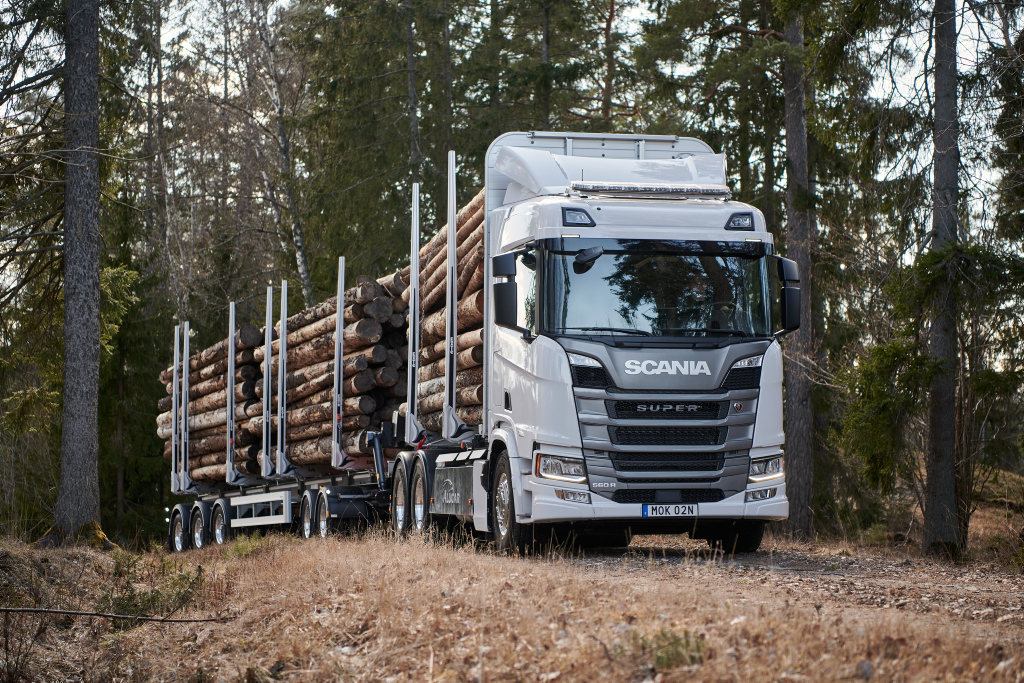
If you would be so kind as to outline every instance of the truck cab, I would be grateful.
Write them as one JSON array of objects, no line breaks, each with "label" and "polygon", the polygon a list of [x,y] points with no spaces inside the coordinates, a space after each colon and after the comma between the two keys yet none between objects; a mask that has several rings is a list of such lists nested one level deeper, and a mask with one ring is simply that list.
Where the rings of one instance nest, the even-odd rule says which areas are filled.
[{"label": "truck cab", "polygon": [[495,465],[490,515],[499,547],[519,543],[525,526],[570,527],[604,538],[627,538],[633,533],[689,533],[732,550],[756,550],[766,521],[788,517],[784,464],[782,357],[778,337],[798,326],[799,293],[794,265],[774,255],[773,238],[757,208],[730,200],[724,159],[699,140],[666,136],[511,133],[495,140],[487,156],[486,241],[493,290],[484,325],[488,354],[484,425],[490,449],[508,462]]}]

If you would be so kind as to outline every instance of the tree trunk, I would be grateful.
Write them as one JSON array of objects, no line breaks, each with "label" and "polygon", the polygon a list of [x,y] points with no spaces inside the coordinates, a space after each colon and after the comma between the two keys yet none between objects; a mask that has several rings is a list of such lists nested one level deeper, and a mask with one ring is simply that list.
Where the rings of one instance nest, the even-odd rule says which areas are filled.
[{"label": "tree trunk", "polygon": [[[935,293],[936,316],[931,325],[930,354],[940,367],[931,385],[927,448],[923,552],[930,554],[958,555],[967,540],[959,538],[957,521],[955,472],[956,412],[957,310],[956,291],[951,278],[955,262],[951,258],[946,264],[946,273]],[[957,222],[959,149],[958,145],[957,92],[956,6],[954,0],[935,0],[933,21],[935,46],[933,140],[934,153],[933,235],[931,249],[942,253],[954,248],[958,239]]]},{"label": "tree trunk", "polygon": [[[460,301],[457,309],[458,327],[459,332],[479,327],[483,320],[483,290],[471,294]],[[421,325],[422,345],[432,345],[444,338],[446,334],[446,309],[442,309],[424,318]]]},{"label": "tree trunk", "polygon": [[[463,370],[482,365],[484,355],[482,346],[474,346],[457,353],[456,360],[456,370]],[[428,365],[420,367],[418,373],[418,381],[422,383],[435,378],[444,376],[445,372],[445,361],[443,358]]]},{"label": "tree trunk", "polygon": [[98,164],[99,0],[69,0],[65,14],[66,28],[64,87],[65,132],[64,238],[64,358],[62,431],[60,484],[54,510],[55,525],[66,537],[75,534],[86,524],[100,521],[100,500],[98,462],[98,407],[100,352],[100,290],[99,173]]},{"label": "tree trunk", "polygon": [[615,18],[615,0],[610,0],[604,30],[605,76],[601,99],[601,115],[603,122],[603,130],[612,131],[611,116],[612,100],[615,72],[615,47],[613,30]]},{"label": "tree trunk", "polygon": [[787,176],[786,206],[787,212],[786,254],[797,263],[800,273],[801,304],[800,329],[789,336],[786,345],[785,369],[786,397],[786,435],[787,495],[790,501],[789,531],[799,537],[809,538],[813,536],[813,450],[814,428],[811,368],[814,356],[812,317],[812,273],[811,250],[813,239],[813,200],[808,189],[808,168],[805,91],[803,17],[797,14],[787,24],[785,34],[789,46],[784,69]]},{"label": "tree trunk", "polygon": [[[458,335],[456,342],[456,350],[461,351],[474,346],[481,346],[483,343],[483,329],[477,329]],[[433,362],[443,357],[445,352],[446,340],[443,340],[430,347],[422,348],[419,355],[420,365],[425,365]]]}]

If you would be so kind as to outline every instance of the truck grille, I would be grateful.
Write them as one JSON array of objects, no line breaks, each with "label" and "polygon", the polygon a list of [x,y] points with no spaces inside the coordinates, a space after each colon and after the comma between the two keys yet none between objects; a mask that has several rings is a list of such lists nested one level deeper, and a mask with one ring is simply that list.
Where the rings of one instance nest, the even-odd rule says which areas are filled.
[{"label": "truck grille", "polygon": [[723,454],[707,453],[609,453],[615,470],[625,472],[657,472],[720,471],[724,466],[724,458]]},{"label": "truck grille", "polygon": [[610,386],[611,382],[606,371],[602,368],[578,366],[571,366],[574,385],[583,387],[594,388],[604,388]]},{"label": "truck grille", "polygon": [[[679,491],[683,500],[673,502],[688,503],[703,503],[718,502],[724,499],[724,495],[721,489],[683,489]],[[656,502],[657,490],[619,490],[614,493],[612,500],[619,503],[652,503]]]},{"label": "truck grille", "polygon": [[759,389],[761,367],[755,367],[753,368],[738,368],[730,370],[722,386],[725,390]]},{"label": "truck grille", "polygon": [[722,401],[638,401],[606,400],[606,407],[609,416],[616,419],[698,420],[715,420],[724,419],[728,413],[728,402]]},{"label": "truck grille", "polygon": [[611,443],[618,445],[691,446],[701,446],[720,445],[725,442],[727,427],[622,427],[608,426],[608,432]]}]

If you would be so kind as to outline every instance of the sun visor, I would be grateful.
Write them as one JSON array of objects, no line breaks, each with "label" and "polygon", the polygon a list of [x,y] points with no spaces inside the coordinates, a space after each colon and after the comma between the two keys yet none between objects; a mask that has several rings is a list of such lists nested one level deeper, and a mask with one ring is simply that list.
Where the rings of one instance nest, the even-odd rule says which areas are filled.
[{"label": "sun visor", "polygon": [[565,194],[572,182],[605,184],[616,183],[639,187],[688,184],[703,186],[727,186],[725,154],[694,154],[681,159],[625,159],[556,155],[548,151],[509,146],[500,149],[494,168],[531,193],[539,195]]}]

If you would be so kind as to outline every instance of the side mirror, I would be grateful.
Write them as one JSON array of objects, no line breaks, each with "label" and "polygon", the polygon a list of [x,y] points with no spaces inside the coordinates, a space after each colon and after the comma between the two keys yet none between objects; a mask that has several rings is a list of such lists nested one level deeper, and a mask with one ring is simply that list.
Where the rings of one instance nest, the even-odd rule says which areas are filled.
[{"label": "side mirror", "polygon": [[776,261],[778,278],[782,283],[800,282],[799,269],[796,263],[792,260],[780,257],[774,257]]},{"label": "side mirror", "polygon": [[516,273],[516,252],[512,252],[504,254],[498,255],[492,258],[492,275],[495,277],[515,277]]},{"label": "side mirror", "polygon": [[507,281],[493,283],[493,304],[495,325],[520,332],[528,340],[532,338],[530,331],[518,325],[517,315],[518,301],[517,284],[515,280],[517,251],[505,254],[499,255],[492,258],[492,275],[496,277],[508,277]]},{"label": "side mirror", "polygon": [[785,286],[781,288],[780,297],[780,315],[783,331],[787,333],[795,331],[800,328],[800,320],[801,298],[799,289],[791,286]]}]

